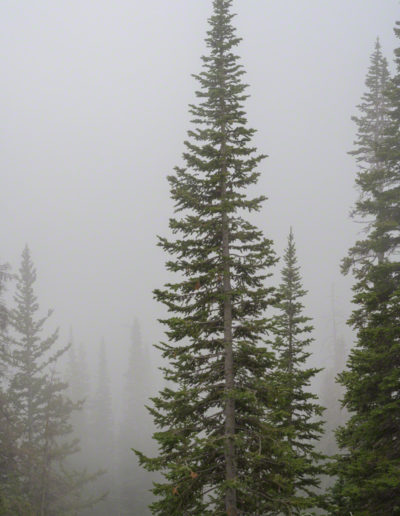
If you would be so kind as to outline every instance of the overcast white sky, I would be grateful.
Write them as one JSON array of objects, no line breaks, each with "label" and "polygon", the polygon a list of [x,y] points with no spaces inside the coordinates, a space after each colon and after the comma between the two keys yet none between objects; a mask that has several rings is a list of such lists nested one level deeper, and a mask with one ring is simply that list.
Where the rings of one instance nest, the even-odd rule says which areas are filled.
[{"label": "overcast white sky", "polygon": [[[135,315],[141,320],[144,337],[149,344],[158,340],[162,331],[156,320],[164,310],[152,300],[152,289],[161,286],[167,276],[164,269],[165,256],[156,246],[156,234],[165,234],[172,210],[166,177],[180,161],[189,121],[187,105],[194,100],[195,82],[190,74],[199,72],[212,0],[4,0],[0,1],[0,260],[10,262],[17,270],[23,245],[28,242],[38,271],[37,288],[42,309],[55,308],[54,324],[59,324],[66,339],[71,325],[78,340],[94,349],[103,335],[114,358],[122,356],[130,334],[126,327]],[[355,162],[345,153],[352,148],[355,128],[351,120],[364,89],[364,81],[376,37],[380,36],[383,50],[392,64],[393,49],[400,45],[393,35],[393,25],[400,16],[399,0],[238,0],[233,3],[239,35],[245,38],[238,50],[247,71],[250,97],[247,106],[249,124],[258,130],[255,141],[260,151],[271,156],[263,163],[258,192],[270,197],[257,221],[267,236],[275,240],[277,253],[282,254],[290,224],[294,229],[305,286],[309,291],[307,312],[315,318],[318,351],[329,341],[330,291],[335,283],[340,315],[344,321],[349,314],[350,280],[340,277],[339,264],[359,229],[347,217],[356,195],[354,188]]]}]

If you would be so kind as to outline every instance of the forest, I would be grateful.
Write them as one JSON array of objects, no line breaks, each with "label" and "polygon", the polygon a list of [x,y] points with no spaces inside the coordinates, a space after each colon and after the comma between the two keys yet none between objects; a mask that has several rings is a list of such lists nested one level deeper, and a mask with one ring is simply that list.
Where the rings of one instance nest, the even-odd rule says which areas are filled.
[{"label": "forest", "polygon": [[[151,142],[133,148],[156,159],[188,125],[181,161],[176,167],[167,160],[159,177],[143,169],[140,158],[133,171],[128,156],[120,156],[125,142],[110,143],[112,159],[102,168],[106,147],[130,114],[119,104],[113,119],[104,118],[104,143],[95,138],[96,127],[68,125],[74,102],[47,104],[28,107],[16,92],[21,113],[4,119],[1,129],[10,145],[3,151],[4,219],[16,241],[3,232],[0,271],[0,515],[9,516],[208,516],[296,516],[400,516],[400,21],[392,20],[395,50],[391,58],[377,34],[365,50],[365,65],[353,109],[347,113],[353,132],[343,129],[349,179],[355,195],[337,195],[327,176],[311,187],[311,199],[324,181],[333,199],[321,196],[316,215],[311,204],[301,204],[302,188],[310,190],[307,178],[283,175],[275,180],[294,197],[292,207],[269,191],[268,141],[260,140],[248,120],[252,84],[241,54],[247,35],[243,34],[238,1],[212,0],[196,10],[207,16],[198,27],[204,42],[190,88],[189,106],[186,120],[168,110],[171,126],[163,133],[167,142],[157,135],[158,118],[142,131]],[[319,229],[315,222],[333,202],[333,221],[346,217],[358,229],[347,233],[331,262],[311,261],[323,251],[331,255],[342,227]],[[75,41],[60,61],[56,33],[70,27],[55,6],[51,14],[58,22],[49,33],[57,51],[53,54],[38,26],[35,36],[55,68],[65,69]],[[34,92],[41,64],[31,53],[31,76],[18,60],[3,88],[10,103],[12,79]],[[132,175],[151,190],[142,198],[149,211],[135,211],[140,204],[125,177]],[[45,124],[52,120],[42,140],[22,121],[34,113]],[[9,23],[23,24],[21,11],[11,4],[4,7]],[[15,184],[24,194],[16,197],[25,224],[11,210]],[[284,140],[284,153],[296,162],[298,143]],[[29,132],[25,154],[11,135]],[[78,92],[84,89],[84,66],[72,79]],[[279,204],[286,218],[279,222],[279,246],[275,241],[272,220],[280,219]],[[51,9],[44,0],[35,14],[43,22]],[[104,82],[115,103],[121,83]],[[176,86],[156,84],[143,90],[150,95]],[[45,171],[21,175],[31,162]],[[104,17],[103,23],[123,27],[122,19]],[[110,57],[107,78],[118,61],[117,52]],[[40,91],[52,98],[51,87],[38,82]],[[105,93],[88,88],[84,100]],[[104,227],[122,246],[110,245]],[[341,278],[327,272],[326,263],[333,264]],[[150,67],[153,47],[149,44],[145,61]],[[82,168],[72,171],[71,152]],[[56,147],[66,149],[62,160],[57,160]],[[15,242],[21,243],[18,260],[14,259]],[[308,106],[318,119],[327,114]],[[251,23],[255,23],[253,8],[246,11]],[[150,97],[145,112],[153,119]],[[294,113],[300,125],[303,107]],[[163,19],[156,7],[149,14]],[[172,69],[170,80],[180,81]],[[53,292],[58,302],[53,311]]]}]

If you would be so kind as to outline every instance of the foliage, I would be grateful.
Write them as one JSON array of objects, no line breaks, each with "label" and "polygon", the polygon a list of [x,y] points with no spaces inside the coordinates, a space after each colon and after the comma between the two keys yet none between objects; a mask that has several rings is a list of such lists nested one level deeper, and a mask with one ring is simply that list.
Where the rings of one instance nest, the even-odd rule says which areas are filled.
[{"label": "foliage", "polygon": [[241,214],[260,209],[263,197],[249,199],[245,190],[258,180],[257,168],[262,158],[250,144],[254,131],[247,128],[243,107],[246,85],[242,83],[243,70],[232,50],[240,41],[232,27],[231,0],[215,0],[207,41],[209,56],[203,57],[204,69],[196,78],[202,88],[196,93],[200,104],[190,106],[194,127],[190,132],[183,157],[187,168],[176,167],[176,175],[168,177],[178,217],[169,220],[175,240],[160,238],[160,244],[173,258],[167,262],[167,269],[180,276],[176,283],[168,283],[164,290],[155,290],[155,297],[166,305],[172,316],[162,321],[167,327],[168,341],[158,346],[170,364],[164,369],[165,379],[170,383],[153,401],[152,415],[159,430],[154,435],[160,447],[160,455],[152,460],[139,453],[140,460],[147,469],[164,473],[165,481],[156,483],[154,492],[160,499],[151,506],[154,514],[164,515],[201,514],[235,514],[239,511],[274,514],[287,503],[282,494],[286,480],[281,474],[284,450],[279,433],[270,424],[267,407],[272,404],[273,392],[269,376],[273,363],[273,353],[267,350],[264,339],[270,328],[270,322],[265,316],[265,310],[272,302],[272,288],[264,286],[271,266],[276,262],[271,242]]},{"label": "foliage", "polygon": [[322,505],[321,498],[316,495],[320,477],[325,472],[323,455],[315,450],[315,445],[323,433],[323,422],[321,418],[324,409],[317,403],[318,397],[309,390],[311,382],[320,369],[304,367],[311,353],[307,350],[313,341],[311,319],[303,314],[304,308],[302,299],[307,293],[302,287],[300,272],[297,261],[294,237],[291,229],[284,257],[284,267],[282,271],[282,281],[277,292],[279,313],[275,321],[275,331],[277,336],[274,344],[277,354],[278,362],[274,377],[277,387],[278,396],[273,421],[286,437],[289,446],[285,476],[289,480],[287,484],[290,506],[282,511],[286,514],[301,514],[304,509]]},{"label": "foliage", "polygon": [[38,317],[39,308],[33,287],[36,279],[36,272],[33,265],[28,247],[24,247],[15,296],[16,307],[9,311],[9,320],[12,331],[8,336],[8,374],[3,396],[1,422],[7,421],[6,430],[1,436],[10,442],[12,451],[2,486],[2,502],[5,513],[25,515],[31,514],[52,515],[66,515],[93,501],[86,500],[76,504],[80,489],[93,478],[85,473],[68,471],[65,467],[65,462],[68,457],[78,451],[78,441],[69,438],[72,430],[70,420],[72,412],[80,408],[80,404],[71,402],[65,395],[67,385],[61,381],[54,368],[58,360],[69,347],[57,347],[58,330],[46,337],[42,336],[45,323],[51,315],[51,311],[44,317]]},{"label": "foliage", "polygon": [[362,116],[355,118],[358,128],[355,154],[360,168],[357,179],[361,194],[353,214],[366,220],[366,236],[353,247],[344,263],[345,273],[351,268],[355,276],[354,301],[357,306],[349,321],[357,332],[357,342],[349,357],[347,369],[339,375],[339,380],[346,390],[343,403],[350,413],[348,424],[339,429],[337,436],[342,453],[337,458],[336,471],[339,477],[334,490],[335,514],[351,513],[355,515],[400,514],[400,490],[398,481],[400,468],[400,451],[397,444],[400,440],[398,417],[400,410],[400,366],[399,327],[400,264],[398,257],[400,213],[399,180],[400,68],[400,49],[396,52],[398,73],[391,82],[385,61],[378,41],[371,60],[366,83],[368,89],[359,108]]}]

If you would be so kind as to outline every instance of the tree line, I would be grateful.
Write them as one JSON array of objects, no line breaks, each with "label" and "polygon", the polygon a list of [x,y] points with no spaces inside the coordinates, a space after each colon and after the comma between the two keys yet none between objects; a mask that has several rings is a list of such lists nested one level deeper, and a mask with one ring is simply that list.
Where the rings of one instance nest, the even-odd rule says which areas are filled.
[{"label": "tree line", "polygon": [[[159,393],[151,410],[158,430],[155,434],[161,452],[153,458],[136,451],[142,464],[151,471],[160,471],[165,479],[152,490],[159,497],[151,506],[154,515],[304,515],[322,511],[337,515],[400,514],[400,450],[399,446],[400,394],[399,343],[400,248],[400,49],[395,51],[396,76],[391,77],[378,40],[373,54],[356,123],[358,132],[352,153],[359,167],[356,181],[360,194],[352,215],[365,223],[365,237],[356,242],[343,261],[343,272],[354,274],[354,310],[348,323],[354,328],[356,341],[338,381],[344,389],[343,406],[349,413],[348,420],[336,430],[339,451],[335,457],[325,457],[316,446],[323,433],[322,407],[309,387],[318,370],[307,367],[312,326],[302,309],[304,292],[296,259],[294,236],[290,231],[279,288],[273,288],[270,278],[276,261],[271,242],[251,222],[249,213],[260,210],[264,197],[250,197],[249,187],[257,183],[262,156],[251,143],[255,130],[248,128],[244,106],[247,85],[243,81],[244,70],[234,49],[241,42],[234,31],[231,0],[214,0],[206,41],[208,50],[198,76],[197,103],[190,106],[192,125],[185,142],[184,165],[168,178],[176,216],[170,219],[171,238],[160,238],[159,244],[170,256],[166,266],[178,279],[155,291],[156,299],[165,304],[171,316],[164,319],[167,339],[159,347],[168,365],[164,369],[165,379],[172,383]],[[335,476],[334,487],[325,492],[318,489],[323,474]],[[400,25],[394,30],[400,38]]]},{"label": "tree line", "polygon": [[[145,447],[147,421],[143,406],[148,395],[151,371],[149,356],[143,344],[138,320],[132,325],[128,361],[124,382],[122,415],[117,422],[113,413],[108,365],[104,340],[99,347],[95,381],[91,381],[84,346],[77,347],[71,334],[66,345],[60,344],[58,330],[49,333],[47,328],[52,310],[43,317],[35,293],[36,271],[27,245],[23,251],[18,274],[11,274],[9,267],[4,265],[0,269],[0,485],[0,514],[7,516],[40,516],[67,515],[96,516],[139,514],[146,514],[149,497],[145,495],[150,483],[139,469],[131,451],[132,443]],[[14,305],[9,307],[4,300],[4,291],[9,283],[15,283]]]},{"label": "tree line", "polygon": [[[313,328],[304,304],[305,290],[303,286],[293,230],[289,227],[279,285],[274,287],[273,275],[278,260],[271,241],[251,221],[251,214],[260,210],[266,197],[251,195],[260,175],[259,167],[265,157],[251,144],[255,131],[248,127],[244,105],[247,98],[244,70],[235,51],[240,42],[233,25],[232,0],[214,0],[206,40],[208,52],[198,76],[197,102],[189,107],[193,119],[183,153],[184,165],[168,178],[176,213],[170,220],[171,237],[159,239],[159,245],[171,256],[165,265],[175,279],[153,293],[167,308],[165,340],[157,346],[163,358],[165,387],[151,401],[149,411],[156,427],[154,438],[159,453],[152,457],[139,445],[135,451],[139,463],[156,475],[150,512],[162,516],[205,515],[303,515],[318,514],[367,516],[400,514],[400,260],[400,48],[395,51],[393,77],[377,40],[366,79],[366,89],[354,120],[358,131],[352,153],[359,168],[355,180],[360,194],[353,210],[353,217],[364,222],[364,237],[356,242],[342,262],[343,274],[354,274],[354,309],[349,321],[356,338],[345,367],[337,379],[343,390],[342,405],[349,415],[345,421],[329,421],[329,426],[336,426],[338,453],[328,456],[318,444],[324,433],[324,410],[311,387],[319,369],[308,366]],[[43,337],[44,326],[51,314],[40,318],[34,288],[36,273],[27,247],[16,280],[15,307],[0,303],[1,350],[0,417],[0,514],[43,515],[94,514],[145,514],[141,501],[140,475],[134,467],[133,434],[142,432],[136,380],[144,384],[142,364],[147,361],[136,330],[133,340],[123,403],[123,423],[118,437],[112,434],[111,404],[104,345],[99,354],[99,378],[88,421],[82,407],[87,389],[83,361],[69,345],[59,347],[57,331]],[[119,467],[122,475],[112,470],[115,439],[124,445]],[[55,365],[66,352],[70,355],[66,381],[61,378]],[[106,451],[108,474],[95,461],[97,446]],[[0,270],[0,293],[13,278],[5,265]],[[332,476],[332,488],[321,489],[323,476]],[[79,455],[79,436],[86,452]],[[400,38],[400,23],[396,24],[395,33]],[[97,465],[89,472],[87,464]]]}]

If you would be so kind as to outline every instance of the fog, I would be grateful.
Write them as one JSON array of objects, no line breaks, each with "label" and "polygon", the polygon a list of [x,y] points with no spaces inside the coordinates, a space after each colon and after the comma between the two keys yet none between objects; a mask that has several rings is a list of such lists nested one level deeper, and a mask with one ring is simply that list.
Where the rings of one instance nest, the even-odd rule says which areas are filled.
[{"label": "fog", "polygon": [[[86,348],[90,374],[95,377],[100,343],[104,339],[112,383],[113,409],[118,420],[121,411],[122,378],[126,370],[132,321],[139,320],[143,340],[152,358],[154,391],[160,383],[157,352],[150,347],[163,338],[163,327],[156,321],[166,312],[153,298],[152,291],[166,282],[165,255],[157,246],[157,235],[168,235],[168,219],[174,213],[166,177],[180,163],[190,118],[187,105],[195,100],[196,80],[190,75],[200,71],[211,1],[185,0],[93,0],[21,1],[3,0],[0,4],[0,147],[1,186],[0,191],[0,263],[8,262],[17,273],[23,247],[28,242],[38,274],[36,289],[41,309],[55,308],[50,327],[60,326],[61,342],[67,343],[72,328],[75,342]],[[281,257],[289,230],[293,226],[307,299],[307,314],[314,318],[315,336],[313,363],[323,367],[332,357],[333,322],[332,303],[335,307],[336,331],[344,336],[348,348],[351,344],[351,333],[344,324],[351,312],[351,279],[340,275],[340,262],[361,228],[348,215],[357,195],[354,185],[356,164],[347,152],[351,150],[356,128],[351,120],[364,89],[364,80],[377,35],[390,64],[396,43],[392,28],[400,13],[398,0],[245,0],[233,2],[238,33],[244,39],[237,51],[243,60],[250,97],[246,106],[250,126],[256,128],[255,145],[270,157],[263,162],[257,192],[269,197],[261,213],[254,218],[267,237],[274,239],[277,254]],[[274,281],[279,282],[279,263]]]}]

